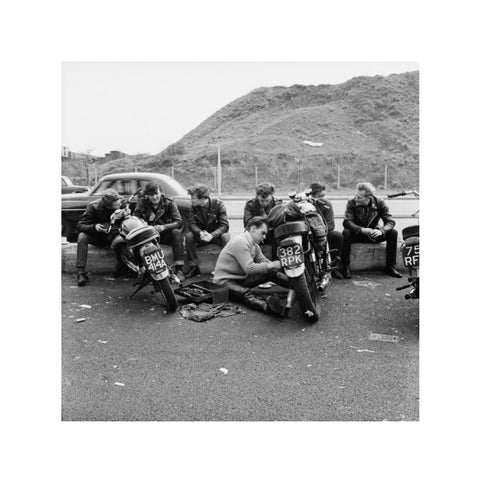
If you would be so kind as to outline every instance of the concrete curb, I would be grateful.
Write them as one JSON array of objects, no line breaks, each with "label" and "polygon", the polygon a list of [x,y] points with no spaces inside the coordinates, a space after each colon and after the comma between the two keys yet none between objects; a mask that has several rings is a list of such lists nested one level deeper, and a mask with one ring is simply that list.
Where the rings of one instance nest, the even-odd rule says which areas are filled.
[{"label": "concrete curb", "polygon": [[[353,244],[351,252],[351,271],[364,271],[379,270],[385,267],[386,253],[386,248],[384,243],[382,244]],[[93,246],[89,246],[87,269],[90,273],[101,274],[109,274],[115,269],[115,257],[112,250]],[[201,273],[210,273],[214,269],[217,258],[221,248],[216,245],[203,246],[198,248],[199,266]],[[62,273],[76,273],[76,243],[67,243],[62,245]],[[171,247],[166,245],[161,245],[164,250],[169,264],[173,264],[173,255]],[[262,246],[262,250],[266,256],[270,258],[271,252],[271,246]],[[397,268],[404,271],[404,268],[397,261]],[[397,260],[401,259],[399,251],[397,248]],[[189,270],[188,261],[186,263],[185,269]]]}]

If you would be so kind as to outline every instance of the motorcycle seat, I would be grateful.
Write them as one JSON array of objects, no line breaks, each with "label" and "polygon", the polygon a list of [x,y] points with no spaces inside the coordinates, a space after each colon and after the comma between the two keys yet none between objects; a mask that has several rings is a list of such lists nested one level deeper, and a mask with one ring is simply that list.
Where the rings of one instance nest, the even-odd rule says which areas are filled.
[{"label": "motorcycle seat", "polygon": [[304,234],[309,232],[309,228],[307,224],[303,221],[291,221],[293,222],[288,222],[279,226],[275,228],[274,233],[275,239],[279,240],[290,235],[299,235]]},{"label": "motorcycle seat", "polygon": [[142,227],[136,228],[127,234],[126,239],[128,245],[133,248],[140,245],[159,237],[158,232],[151,226],[146,226]]},{"label": "motorcycle seat", "polygon": [[411,237],[419,237],[419,225],[413,225],[411,226],[405,227],[402,231],[402,236],[404,240],[405,240]]}]

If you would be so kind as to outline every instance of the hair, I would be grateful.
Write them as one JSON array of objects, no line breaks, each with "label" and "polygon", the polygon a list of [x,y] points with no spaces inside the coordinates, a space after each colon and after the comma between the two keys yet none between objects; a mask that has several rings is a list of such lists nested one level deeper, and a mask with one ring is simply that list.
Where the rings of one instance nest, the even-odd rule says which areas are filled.
[{"label": "hair", "polygon": [[309,186],[309,190],[310,188],[312,194],[314,194],[318,192],[321,192],[326,190],[326,186],[318,183],[313,183]]},{"label": "hair", "polygon": [[109,188],[104,191],[102,195],[102,199],[104,203],[108,206],[110,206],[114,204],[116,200],[123,199],[117,191],[113,189]]},{"label": "hair", "polygon": [[273,184],[266,182],[262,183],[261,183],[256,186],[256,196],[260,195],[261,197],[265,198],[270,195],[273,195],[275,191],[275,187]]},{"label": "hair", "polygon": [[357,191],[366,191],[367,195],[374,195],[375,191],[375,189],[373,185],[369,182],[358,182],[356,186]]},{"label": "hair", "polygon": [[209,197],[209,188],[206,186],[202,184],[195,184],[194,186],[190,186],[187,190],[188,194],[191,196],[196,197],[199,199],[204,199]]},{"label": "hair", "polygon": [[263,224],[267,225],[266,217],[260,216],[255,216],[248,221],[245,229],[249,232],[252,227],[260,228]]},{"label": "hair", "polygon": [[142,192],[144,196],[148,195],[152,195],[156,193],[157,192],[162,193],[162,189],[160,183],[156,181],[149,181],[144,187]]}]

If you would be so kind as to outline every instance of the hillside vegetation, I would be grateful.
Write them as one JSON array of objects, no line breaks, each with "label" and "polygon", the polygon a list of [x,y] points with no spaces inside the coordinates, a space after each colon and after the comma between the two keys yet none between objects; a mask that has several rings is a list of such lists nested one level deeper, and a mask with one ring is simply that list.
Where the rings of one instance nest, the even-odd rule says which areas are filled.
[{"label": "hillside vegetation", "polygon": [[[360,180],[369,180],[378,186],[383,186],[385,169],[388,165],[388,189],[416,188],[419,183],[419,73],[417,71],[386,76],[356,77],[339,85],[295,85],[288,87],[261,87],[223,107],[178,141],[157,155],[139,155],[105,163],[98,167],[99,175],[108,172],[134,170],[163,172],[170,174],[173,165],[176,179],[186,185],[201,181],[213,187],[214,171],[217,161],[217,145],[221,145],[223,192],[234,193],[251,192],[255,182],[255,166],[258,181],[268,180],[276,184],[278,191],[285,192],[296,187],[300,176],[300,188],[314,181],[324,182],[331,189],[336,189],[340,169],[340,188],[352,188]],[[321,147],[308,145],[304,142],[321,143]]]}]

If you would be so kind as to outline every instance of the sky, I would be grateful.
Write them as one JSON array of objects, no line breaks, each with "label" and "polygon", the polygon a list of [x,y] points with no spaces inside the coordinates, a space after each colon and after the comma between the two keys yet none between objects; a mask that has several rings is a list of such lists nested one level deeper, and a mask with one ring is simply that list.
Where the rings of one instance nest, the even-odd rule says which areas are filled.
[{"label": "sky", "polygon": [[111,150],[119,150],[128,154],[148,153],[154,155],[178,140],[225,105],[259,87],[290,86],[295,84],[312,85],[342,83],[356,76],[386,75],[411,71],[419,69],[419,62],[62,62],[62,144],[74,152],[88,152],[97,156],[102,156]]}]

